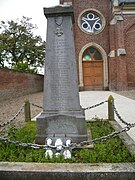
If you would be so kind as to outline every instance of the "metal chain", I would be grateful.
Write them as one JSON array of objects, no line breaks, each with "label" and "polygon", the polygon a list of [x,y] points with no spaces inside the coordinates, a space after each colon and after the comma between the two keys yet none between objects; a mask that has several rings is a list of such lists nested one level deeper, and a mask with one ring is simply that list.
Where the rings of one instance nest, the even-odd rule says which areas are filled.
[{"label": "metal chain", "polygon": [[114,104],[113,103],[113,108],[116,115],[120,121],[124,124],[128,126],[131,126],[135,124],[133,123],[129,123],[123,120],[123,119],[118,112]]},{"label": "metal chain", "polygon": [[78,143],[71,143],[70,146],[60,145],[56,146],[48,145],[43,145],[28,143],[21,143],[18,141],[14,141],[7,138],[0,137],[0,141],[1,141],[14,144],[17,146],[30,148],[35,149],[46,149],[44,150],[51,149],[56,149],[60,146],[63,146],[61,147],[65,149],[69,148],[73,149],[81,147],[85,145],[89,145],[95,143],[104,141],[111,137],[117,136],[122,133],[125,132],[129,131],[132,127],[135,127],[135,122],[134,124],[127,126],[126,127],[121,129],[121,130],[113,132],[112,133],[105,136],[99,137],[101,138],[96,138],[89,141],[84,141],[80,143],[76,144]]},{"label": "metal chain", "polygon": [[24,104],[23,104],[18,111],[14,116],[14,117],[9,120],[10,121],[5,122],[2,124],[0,124],[0,127],[4,127],[6,125],[10,123],[18,117],[21,112],[22,112],[24,108]]},{"label": "metal chain", "polygon": [[[102,142],[100,141],[104,141],[111,137],[116,136],[122,133],[122,132],[126,132],[130,130],[131,128],[135,127],[135,123],[128,123],[122,119],[122,118],[116,109],[115,105],[113,104],[114,111],[121,122],[125,124],[126,125],[127,125],[126,127],[121,129],[122,130],[116,131],[114,132],[105,136],[99,137],[101,138],[96,138],[92,140],[88,141],[84,141],[78,144],[74,143],[70,144],[73,146],[77,148],[77,147],[81,147],[85,145],[89,145],[93,143],[96,143],[97,141]],[[90,109],[94,107],[96,107],[105,103],[106,102],[107,102],[109,101],[106,101],[102,102],[94,106],[89,107],[84,110]]]},{"label": "metal chain", "polygon": [[[105,102],[109,102],[107,101],[108,100],[104,101],[95,105],[85,108],[83,108],[84,110],[88,110],[99,106],[105,103]],[[39,108],[43,109],[43,107],[35,104],[33,103],[29,103],[32,105]]]},{"label": "metal chain", "polygon": [[121,130],[113,132],[112,133],[105,136],[99,137],[101,138],[96,138],[89,141],[84,141],[78,144],[77,143],[73,143],[70,145],[74,148],[78,148],[81,147],[85,145],[89,145],[98,142],[96,141],[100,142],[104,141],[111,137],[117,136],[122,133],[125,132],[129,131],[132,127],[135,127],[135,124],[131,124],[133,125],[127,126],[126,127],[121,129]]},{"label": "metal chain", "polygon": [[25,147],[30,147],[34,149],[43,149],[47,146],[45,145],[41,145],[29,143],[21,143],[18,141],[14,141],[7,138],[0,137],[0,141],[2,141],[6,143],[10,143],[16,145],[16,146]]},{"label": "metal chain", "polygon": [[46,149],[44,150],[49,149],[57,149],[57,147],[62,146],[64,148],[70,148],[68,146],[62,145],[53,146],[51,145],[43,145],[28,143],[22,143],[18,141],[14,141],[7,138],[0,137],[0,141],[7,143],[9,143],[13,144],[17,146],[30,148],[35,149]]},{"label": "metal chain", "polygon": [[[115,105],[113,105],[114,110],[117,116],[120,120],[122,122],[127,125],[126,127],[121,129],[121,130],[113,132],[112,133],[105,136],[99,137],[101,138],[96,138],[89,141],[84,141],[80,143],[76,144],[78,143],[72,143],[70,144],[70,148],[74,149],[77,148],[81,147],[85,145],[89,145],[98,142],[96,141],[100,142],[104,141],[111,137],[116,136],[117,136],[123,132],[127,132],[128,131],[132,128],[135,127],[135,123],[128,123],[123,120],[116,109]],[[49,149],[49,148],[53,149],[57,149],[57,147],[62,146],[62,148],[69,148],[69,147],[62,145],[55,146],[49,145],[43,145],[28,143],[21,143],[18,141],[13,141],[7,138],[0,137],[0,141],[3,141],[9,143],[15,144],[16,146],[25,147],[36,149]],[[14,117],[7,122],[1,125],[0,126],[1,127],[6,126],[4,125],[8,124],[15,119],[16,119],[16,118],[20,113],[24,107],[24,103],[21,108],[19,110]],[[87,110],[101,105],[109,101],[104,101],[102,102],[97,104],[90,107],[83,109],[86,110]],[[42,108],[42,107],[32,103],[30,103],[34,106],[39,107],[37,108]]]},{"label": "metal chain", "polygon": [[91,107],[83,108],[84,110],[88,110],[99,106],[104,104],[105,103],[109,101],[108,100],[101,102],[95,105],[89,106]]},{"label": "metal chain", "polygon": [[37,107],[41,109],[43,109],[43,107],[35,104],[34,103],[30,103],[31,105]]}]

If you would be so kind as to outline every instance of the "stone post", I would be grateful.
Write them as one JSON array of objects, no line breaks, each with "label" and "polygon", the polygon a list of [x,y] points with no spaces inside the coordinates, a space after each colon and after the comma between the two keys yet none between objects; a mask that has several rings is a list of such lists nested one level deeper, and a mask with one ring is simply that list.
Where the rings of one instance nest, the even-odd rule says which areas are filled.
[{"label": "stone post", "polygon": [[79,142],[87,140],[87,135],[85,123],[85,119],[84,112],[80,105],[79,98],[79,94],[77,76],[77,70],[75,57],[75,53],[73,31],[72,25],[73,15],[73,10],[72,6],[60,5],[62,6],[58,6],[49,8],[44,8],[44,12],[47,19],[47,29],[46,52],[45,70],[44,87],[43,112],[37,119],[37,130],[36,143],[44,144],[47,138],[51,138],[54,144],[58,138],[64,142],[68,139],[71,139],[72,142]]},{"label": "stone post", "polygon": [[108,98],[108,120],[109,120],[113,121],[114,119],[114,110],[113,106],[114,104],[114,100],[113,96],[110,95]]},{"label": "stone post", "polygon": [[29,100],[25,100],[24,112],[25,114],[25,122],[31,121],[31,117],[30,106]]}]

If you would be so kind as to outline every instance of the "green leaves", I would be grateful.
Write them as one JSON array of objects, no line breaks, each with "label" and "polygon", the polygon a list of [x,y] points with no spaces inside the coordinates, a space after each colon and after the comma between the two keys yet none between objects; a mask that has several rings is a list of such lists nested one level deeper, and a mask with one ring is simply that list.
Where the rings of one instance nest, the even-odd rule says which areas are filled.
[{"label": "green leaves", "polygon": [[[5,64],[10,64],[12,69],[15,69],[24,71],[29,72],[28,69],[32,72],[36,73],[37,71],[37,67],[42,67],[44,63],[45,57],[45,43],[40,36],[34,36],[33,32],[32,31],[37,28],[36,26],[31,23],[30,22],[31,18],[26,17],[22,17],[22,18],[19,22],[19,18],[15,21],[12,20],[7,22],[1,21],[0,26],[2,30],[1,34],[0,35],[0,67],[4,67],[7,65]],[[30,70],[33,69],[32,71]]]},{"label": "green leaves", "polygon": [[[34,150],[34,149],[16,146],[14,144],[2,142],[0,140],[0,161],[11,161],[15,162],[19,161],[24,162],[36,162],[57,163],[107,163],[111,163],[130,162],[134,162],[135,160],[135,156],[131,156],[126,148],[118,137],[114,137],[102,142],[95,144],[93,149],[84,149],[80,150],[72,151],[72,158],[70,159],[65,160],[63,156],[62,155],[57,157],[54,154],[52,159],[49,158],[51,157],[45,157],[45,150],[41,149]],[[8,137],[12,140],[21,142],[26,143],[33,143],[35,139],[36,131],[36,123],[34,122],[28,122],[25,126],[19,129],[13,127],[9,129],[8,133]],[[92,138],[101,137],[102,135],[106,135],[111,132],[114,131],[109,123],[100,120],[96,120],[98,121],[88,123],[88,128],[90,128],[92,132]]]},{"label": "green leaves", "polygon": [[18,61],[14,66],[13,64],[13,69],[16,70],[20,69],[18,70],[25,72],[23,71],[32,73],[36,74],[37,73],[37,69],[33,67],[32,69],[32,67],[28,65],[28,61],[24,62],[22,62]]},{"label": "green leaves", "polygon": [[13,140],[18,141],[25,143],[33,142],[35,139],[36,131],[36,127],[35,122],[27,122],[27,124],[23,127],[19,129],[18,129],[14,127],[10,128],[8,133],[8,137]]}]

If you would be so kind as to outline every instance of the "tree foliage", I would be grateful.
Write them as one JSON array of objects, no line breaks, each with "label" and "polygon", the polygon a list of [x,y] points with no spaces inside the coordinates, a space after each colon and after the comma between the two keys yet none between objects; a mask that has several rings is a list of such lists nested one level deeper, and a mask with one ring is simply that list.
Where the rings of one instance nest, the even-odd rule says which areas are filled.
[{"label": "tree foliage", "polygon": [[0,24],[1,31],[0,38],[0,67],[5,67],[7,63],[9,64],[12,69],[16,69],[25,71],[29,71],[33,66],[34,71],[38,67],[42,67],[44,63],[45,55],[45,43],[40,36],[35,36],[32,31],[36,29],[37,27],[31,23],[30,22],[31,18],[26,17],[22,17],[22,19],[21,20],[17,19],[16,21],[11,20],[11,21],[4,22],[6,21],[1,21]]}]

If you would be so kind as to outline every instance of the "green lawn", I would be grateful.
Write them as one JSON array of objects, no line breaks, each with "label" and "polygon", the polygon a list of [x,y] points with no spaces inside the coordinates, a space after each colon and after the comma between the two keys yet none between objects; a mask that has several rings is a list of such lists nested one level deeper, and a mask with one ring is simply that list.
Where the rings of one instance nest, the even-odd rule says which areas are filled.
[{"label": "green lawn", "polygon": [[[135,162],[135,156],[131,156],[126,148],[118,137],[114,137],[102,142],[95,144],[93,149],[89,149],[75,150],[72,153],[72,158],[67,160],[65,160],[63,156],[55,157],[54,155],[52,159],[48,158],[50,157],[45,157],[45,151],[42,149],[38,150],[30,149],[32,148],[27,148],[17,147],[13,144],[0,141],[0,161],[19,162],[41,162],[60,163],[64,163],[68,162],[73,163],[102,163],[100,162],[109,163],[131,162]],[[9,129],[8,134],[8,138],[14,140],[14,141],[18,141],[26,143],[33,143],[35,138],[36,132],[36,126],[35,122],[29,122],[23,127],[19,129],[13,128],[13,127]],[[92,132],[92,135],[93,139],[99,137],[106,135],[114,131],[114,130],[109,123],[98,119],[97,118],[95,122],[87,123],[88,128],[90,128]]]}]

